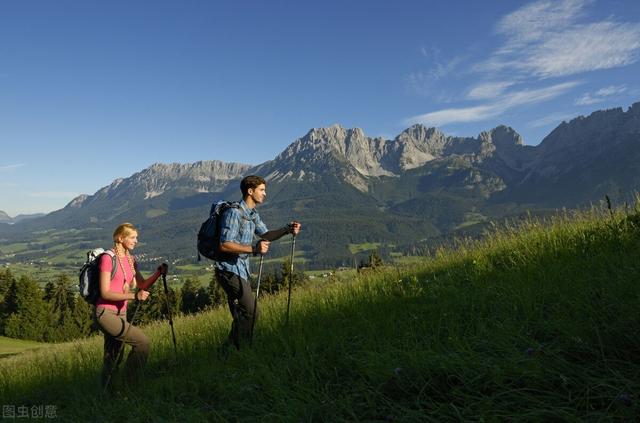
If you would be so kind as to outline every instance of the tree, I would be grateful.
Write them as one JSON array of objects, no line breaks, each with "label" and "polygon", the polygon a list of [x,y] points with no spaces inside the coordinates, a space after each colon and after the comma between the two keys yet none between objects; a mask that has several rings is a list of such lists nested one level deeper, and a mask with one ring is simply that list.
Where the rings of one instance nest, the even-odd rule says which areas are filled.
[{"label": "tree", "polygon": [[16,312],[18,307],[17,300],[18,293],[17,282],[16,280],[12,278],[5,295],[4,296],[3,301],[0,305],[0,329],[1,333],[5,334],[5,329],[6,323],[10,315]]},{"label": "tree", "polygon": [[42,292],[35,281],[23,275],[16,283],[12,284],[12,288],[10,292],[12,304],[9,304],[9,310],[12,311],[5,322],[4,334],[14,338],[42,341],[46,339],[46,332],[48,324],[47,319],[47,306],[42,297]]},{"label": "tree", "polygon": [[[150,290],[150,296],[146,301],[142,302],[136,318],[136,324],[144,324],[156,320],[167,319],[169,315],[167,307],[167,297],[162,286],[154,285]],[[180,296],[175,290],[168,286],[169,300],[169,304],[171,308],[172,315],[175,316],[179,310]]]},{"label": "tree", "polygon": [[210,303],[210,298],[208,293],[208,289],[203,288],[205,287],[200,287],[197,292],[195,302],[195,308],[194,312],[198,312],[203,310],[210,306],[211,302]]},{"label": "tree", "polygon": [[216,308],[226,303],[226,296],[224,290],[218,282],[214,274],[211,279],[207,290],[208,302],[208,306],[212,308]]},{"label": "tree", "polygon": [[182,299],[180,308],[183,313],[188,314],[193,313],[197,311],[197,303],[198,289],[199,287],[197,281],[187,277],[181,289],[181,299]]},{"label": "tree", "polygon": [[369,256],[369,263],[371,268],[375,268],[379,267],[383,265],[383,261],[378,251],[373,251]]},{"label": "tree", "polygon": [[281,288],[283,284],[283,280],[281,275],[276,272],[271,272],[263,274],[261,284],[261,291],[270,294],[274,294],[278,292]]},{"label": "tree", "polygon": [[49,282],[45,288],[45,300],[48,300],[49,322],[49,329],[46,337],[48,341],[65,341],[77,338],[82,335],[81,327],[76,322],[75,309],[76,305],[76,301],[72,292],[70,278],[65,274],[61,274],[53,283]]},{"label": "tree", "polygon": [[303,271],[294,269],[293,276],[290,282],[291,267],[291,260],[287,259],[283,261],[281,268],[282,280],[282,286],[288,287],[291,282],[291,286],[296,286],[300,285],[308,279]]},{"label": "tree", "polygon": [[4,300],[4,298],[9,289],[9,288],[14,281],[15,280],[10,270],[6,269],[5,271],[0,271],[0,305]]},{"label": "tree", "polygon": [[93,321],[93,314],[94,310],[92,306],[87,303],[83,298],[78,295],[76,295],[74,300],[73,321],[77,328],[79,337],[84,337],[89,335],[97,330],[94,326]]}]

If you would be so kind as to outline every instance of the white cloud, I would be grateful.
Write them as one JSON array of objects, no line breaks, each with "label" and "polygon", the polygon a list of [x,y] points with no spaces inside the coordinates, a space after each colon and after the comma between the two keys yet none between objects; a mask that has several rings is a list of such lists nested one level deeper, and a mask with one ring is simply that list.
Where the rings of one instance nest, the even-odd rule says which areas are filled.
[{"label": "white cloud", "polygon": [[6,165],[0,166],[0,171],[11,171],[19,168],[25,166],[25,164],[14,164],[10,165]]},{"label": "white cloud", "polygon": [[494,82],[484,83],[477,85],[470,90],[466,98],[479,100],[482,99],[492,99],[500,96],[504,91],[506,89],[515,83],[510,81],[503,82]]},{"label": "white cloud", "polygon": [[27,196],[35,198],[75,198],[80,194],[73,192],[51,191],[47,191],[45,192],[36,192],[28,193]]},{"label": "white cloud", "polygon": [[565,0],[561,1],[538,1],[525,6],[507,15],[500,20],[496,26],[497,32],[504,34],[508,37],[507,43],[501,52],[506,52],[543,38],[550,32],[554,31],[560,27],[565,27],[574,23],[582,14],[582,10],[587,3],[582,0]]},{"label": "white cloud", "polygon": [[[578,85],[577,81],[560,83],[539,89],[527,88],[527,83],[536,83],[553,78],[565,78],[598,70],[610,69],[629,65],[640,61],[640,22],[622,22],[619,17],[595,18],[588,7],[596,0],[540,0],[528,4],[500,19],[496,25],[496,33],[504,37],[504,42],[482,61],[467,66],[484,82],[471,86],[465,94],[464,99],[477,101],[467,107],[451,107],[408,118],[403,122],[411,124],[420,123],[431,126],[480,121],[498,116],[512,108],[522,105],[544,102],[566,93]],[[591,104],[626,90],[626,86],[611,86],[594,93],[585,93],[582,98],[575,100],[575,104]],[[442,81],[433,82],[436,77],[452,76],[433,68],[430,74],[414,76],[414,82],[431,81],[430,88],[444,85]],[[547,125],[550,119],[563,120],[567,115],[558,114],[533,121],[529,125],[533,127]],[[432,52],[423,49],[423,54],[428,57]]]},{"label": "white cloud", "polygon": [[589,105],[601,102],[605,100],[605,97],[611,96],[625,92],[627,89],[626,85],[621,85],[617,86],[610,86],[603,88],[599,90],[594,93],[586,93],[581,97],[575,100],[574,105]]},{"label": "white cloud", "polygon": [[497,32],[506,36],[505,44],[500,48],[486,61],[476,66],[476,70],[487,72],[500,71],[520,71],[526,76],[544,78],[565,76],[602,69],[608,69],[628,65],[638,61],[640,50],[640,24],[618,22],[611,20],[579,23],[587,17],[584,8],[588,2],[581,0],[564,0],[562,1],[539,1],[526,6],[504,17],[497,25]]},{"label": "white cloud", "polygon": [[600,22],[571,29],[560,33],[534,48],[519,67],[539,77],[553,77],[569,75],[596,70],[613,68],[627,65],[637,61],[640,48],[640,24],[617,24],[613,22]]},{"label": "white cloud", "polygon": [[483,120],[491,117],[497,114],[495,106],[486,105],[464,108],[456,108],[446,109],[415,116],[404,121],[407,125],[421,124],[428,126],[441,126],[451,123],[470,122]]},{"label": "white cloud", "polygon": [[558,124],[563,121],[568,121],[578,116],[578,113],[565,113],[559,112],[561,113],[555,113],[548,115],[536,120],[529,122],[527,125],[532,128],[536,128],[543,127],[554,124]]},{"label": "white cloud", "polygon": [[460,56],[448,59],[443,59],[439,50],[434,47],[423,47],[420,51],[423,56],[427,58],[430,63],[429,69],[410,73],[406,78],[405,82],[407,87],[410,91],[419,95],[436,97],[445,102],[448,96],[438,94],[439,88],[436,83],[443,78],[448,76],[453,73],[458,66],[463,62],[464,58]]},{"label": "white cloud", "polygon": [[608,96],[617,94],[625,92],[627,89],[626,85],[620,85],[618,86],[609,86],[601,89],[596,92],[596,95],[603,96]]},{"label": "white cloud", "polygon": [[493,103],[477,106],[462,108],[450,108],[415,116],[405,120],[405,124],[411,125],[419,123],[428,126],[441,126],[453,123],[460,123],[480,121],[490,118],[498,116],[508,110],[521,105],[537,103],[548,100],[563,94],[580,83],[576,81],[572,81],[551,86],[539,89],[527,90],[522,90],[506,94],[500,99]]}]

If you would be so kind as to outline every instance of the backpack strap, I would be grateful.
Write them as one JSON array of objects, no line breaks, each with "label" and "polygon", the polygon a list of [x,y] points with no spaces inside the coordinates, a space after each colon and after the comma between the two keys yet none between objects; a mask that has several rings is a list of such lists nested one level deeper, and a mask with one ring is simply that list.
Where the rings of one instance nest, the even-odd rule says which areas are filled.
[{"label": "backpack strap", "polygon": [[255,217],[250,219],[247,215],[247,214],[242,207],[241,208],[240,202],[236,201],[234,202],[229,202],[227,206],[227,209],[231,208],[235,208],[240,209],[242,217],[246,220],[251,221],[255,224]]},{"label": "backpack strap", "polygon": [[110,249],[103,252],[105,253],[102,254],[106,254],[110,256],[112,260],[111,280],[113,280],[117,271],[117,261],[115,252]]}]

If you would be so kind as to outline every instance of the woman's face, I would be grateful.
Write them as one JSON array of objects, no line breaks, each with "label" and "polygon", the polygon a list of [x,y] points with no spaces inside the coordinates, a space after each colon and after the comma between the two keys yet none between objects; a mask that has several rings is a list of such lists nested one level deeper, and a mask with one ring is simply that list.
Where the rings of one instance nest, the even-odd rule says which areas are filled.
[{"label": "woman's face", "polygon": [[137,237],[138,235],[136,231],[134,231],[125,237],[121,237],[120,240],[123,247],[128,250],[133,250],[138,242]]}]

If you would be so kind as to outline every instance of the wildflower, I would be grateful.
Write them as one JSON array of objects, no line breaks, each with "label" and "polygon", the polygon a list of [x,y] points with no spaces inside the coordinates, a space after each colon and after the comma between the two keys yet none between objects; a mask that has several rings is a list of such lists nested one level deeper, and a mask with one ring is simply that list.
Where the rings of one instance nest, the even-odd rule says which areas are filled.
[{"label": "wildflower", "polygon": [[525,354],[528,356],[532,356],[535,351],[534,348],[530,347],[529,347],[525,350]]},{"label": "wildflower", "polygon": [[402,368],[398,367],[397,366],[394,370],[394,374],[397,376],[401,375],[400,374],[403,370]]}]

